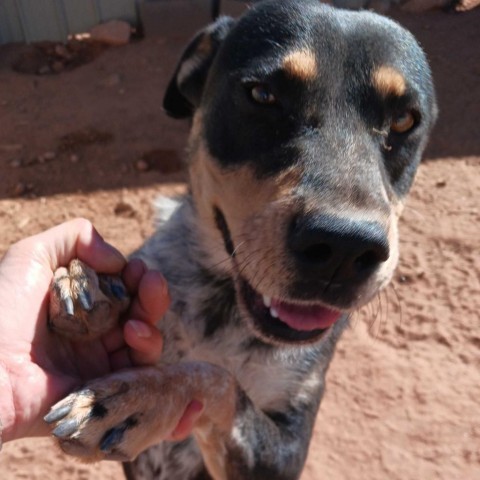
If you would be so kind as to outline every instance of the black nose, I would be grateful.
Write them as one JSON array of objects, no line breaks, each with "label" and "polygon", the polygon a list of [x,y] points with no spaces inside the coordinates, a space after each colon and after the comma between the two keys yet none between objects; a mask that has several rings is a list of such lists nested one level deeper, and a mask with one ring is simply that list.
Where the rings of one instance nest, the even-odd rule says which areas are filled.
[{"label": "black nose", "polygon": [[388,238],[384,229],[379,223],[366,221],[355,220],[327,215],[310,215],[297,216],[292,222],[288,238],[288,244],[301,274],[328,282],[358,281],[368,276],[383,262],[387,260],[389,256]]}]

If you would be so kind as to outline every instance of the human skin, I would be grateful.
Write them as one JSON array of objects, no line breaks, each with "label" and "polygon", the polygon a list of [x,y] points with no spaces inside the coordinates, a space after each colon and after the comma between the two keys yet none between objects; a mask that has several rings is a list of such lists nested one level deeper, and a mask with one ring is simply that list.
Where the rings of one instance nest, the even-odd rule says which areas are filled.
[{"label": "human skin", "polygon": [[[46,435],[48,431],[42,418],[53,404],[89,380],[123,368],[154,364],[162,353],[162,337],[154,325],[169,306],[169,297],[166,281],[158,271],[149,270],[141,260],[127,261],[118,250],[106,243],[88,220],[76,219],[20,241],[9,248],[0,263],[0,418],[3,428],[3,442],[30,436]],[[87,343],[70,341],[52,333],[47,326],[49,290],[54,271],[61,266],[66,266],[73,258],[78,258],[98,272],[109,274],[120,274],[132,300],[122,322],[112,330],[98,339]]]}]

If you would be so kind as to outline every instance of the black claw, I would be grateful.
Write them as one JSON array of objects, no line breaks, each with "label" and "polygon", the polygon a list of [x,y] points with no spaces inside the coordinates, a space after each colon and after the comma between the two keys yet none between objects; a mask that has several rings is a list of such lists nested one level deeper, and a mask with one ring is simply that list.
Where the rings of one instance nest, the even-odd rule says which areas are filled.
[{"label": "black claw", "polygon": [[73,404],[66,404],[49,412],[44,418],[44,421],[48,423],[52,423],[57,421],[63,418],[71,411],[72,405]]},{"label": "black claw", "polygon": [[69,436],[75,432],[78,428],[79,424],[78,420],[74,418],[74,419],[67,420],[59,424],[51,433],[58,438],[64,438]]},{"label": "black claw", "polygon": [[110,287],[111,287],[111,291],[116,298],[120,300],[124,298],[125,298],[126,294],[124,289],[122,286],[115,284],[112,283]]},{"label": "black claw", "polygon": [[80,303],[85,310],[90,311],[93,307],[93,303],[90,295],[88,291],[82,290],[81,290],[78,295]]}]

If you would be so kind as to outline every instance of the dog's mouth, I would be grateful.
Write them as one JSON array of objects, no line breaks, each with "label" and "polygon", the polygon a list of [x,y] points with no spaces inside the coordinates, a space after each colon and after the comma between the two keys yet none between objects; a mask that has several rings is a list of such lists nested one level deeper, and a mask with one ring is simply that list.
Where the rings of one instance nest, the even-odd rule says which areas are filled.
[{"label": "dog's mouth", "polygon": [[240,294],[244,304],[253,322],[255,329],[270,339],[291,343],[316,341],[325,334],[330,327],[341,317],[342,312],[314,303],[297,303],[269,297],[259,293],[244,279],[240,277]]}]

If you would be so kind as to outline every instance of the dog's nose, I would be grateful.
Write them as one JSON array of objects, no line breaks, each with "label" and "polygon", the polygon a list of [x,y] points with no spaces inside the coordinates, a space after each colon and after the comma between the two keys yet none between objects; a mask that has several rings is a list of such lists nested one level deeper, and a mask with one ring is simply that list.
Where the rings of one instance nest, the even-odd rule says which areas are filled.
[{"label": "dog's nose", "polygon": [[288,237],[288,244],[301,273],[310,277],[328,282],[358,281],[372,273],[380,264],[388,259],[389,255],[388,239],[384,228],[379,223],[375,222],[356,220],[327,215],[302,215],[295,218],[292,222]]}]

